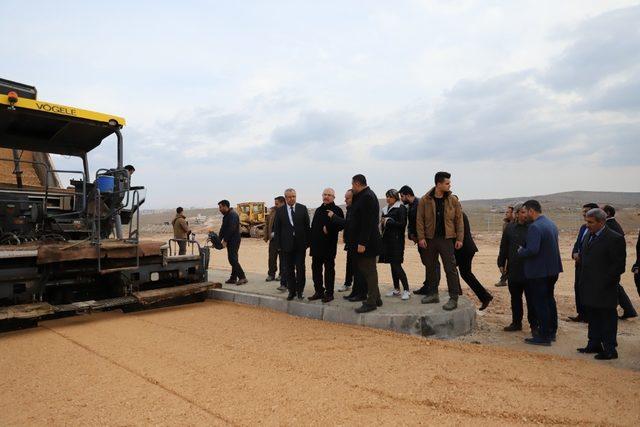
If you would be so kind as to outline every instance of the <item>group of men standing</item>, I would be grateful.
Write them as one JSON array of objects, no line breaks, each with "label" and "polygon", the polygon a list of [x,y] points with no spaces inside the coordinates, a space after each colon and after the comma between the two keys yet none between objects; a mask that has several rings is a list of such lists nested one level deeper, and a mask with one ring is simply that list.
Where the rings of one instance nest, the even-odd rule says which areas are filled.
[{"label": "group of men standing", "polygon": [[[621,319],[638,316],[620,283],[620,277],[625,270],[626,254],[626,245],[622,230],[615,218],[615,209],[608,205],[601,209],[593,203],[583,205],[584,223],[580,229],[572,251],[572,257],[575,263],[575,296],[578,315],[568,319],[578,322],[588,322],[588,340],[586,346],[578,349],[579,353],[595,353],[595,359],[606,360],[618,358],[617,348],[617,307],[619,303],[623,308]],[[554,292],[555,284],[562,269],[558,240],[558,229],[543,213],[540,205],[535,199],[513,205],[513,220],[508,223],[503,231],[498,259],[498,266],[509,287],[511,297],[512,323],[503,329],[507,331],[522,330],[523,308],[522,296],[525,295],[528,320],[533,336],[524,340],[530,344],[549,346],[557,338],[558,317]]]}]

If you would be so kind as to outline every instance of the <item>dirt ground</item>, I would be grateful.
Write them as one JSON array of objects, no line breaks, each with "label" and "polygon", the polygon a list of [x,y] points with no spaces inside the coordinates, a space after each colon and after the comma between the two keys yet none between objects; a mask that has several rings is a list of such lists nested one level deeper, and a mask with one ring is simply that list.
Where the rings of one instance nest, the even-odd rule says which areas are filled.
[{"label": "dirt ground", "polygon": [[209,301],[199,304],[138,313],[111,312],[44,322],[36,329],[7,333],[0,338],[0,425],[254,425],[295,425],[520,424],[556,424],[639,425],[640,373],[586,361],[518,351],[491,346],[431,340],[365,328],[291,317],[287,314],[223,302]]},{"label": "dirt ground", "polygon": [[[575,314],[575,303],[573,286],[574,268],[570,255],[573,244],[573,236],[562,234],[560,243],[565,273],[560,275],[556,288],[559,317],[559,339],[552,347],[533,347],[523,343],[523,339],[528,336],[527,331],[516,333],[503,333],[502,328],[511,322],[510,297],[507,287],[494,287],[499,277],[496,262],[499,246],[499,237],[495,235],[476,235],[475,240],[479,248],[473,262],[473,270],[475,275],[494,297],[490,306],[484,312],[478,312],[478,328],[474,334],[459,338],[462,342],[492,344],[525,350],[572,357],[577,357],[576,348],[586,345],[586,324],[577,324],[568,321],[567,317]],[[636,318],[619,322],[618,329],[619,353],[620,359],[608,363],[619,367],[640,370],[640,319]],[[267,244],[258,239],[243,239],[240,251],[240,262],[245,270],[267,274]],[[412,243],[406,247],[404,267],[407,273],[412,290],[420,286],[424,278],[424,268],[416,250]],[[627,272],[623,275],[622,283],[636,308],[640,312],[640,299],[630,272],[635,256],[635,241],[628,240],[627,255]],[[391,289],[391,275],[388,265],[379,265],[378,271],[382,292]],[[344,251],[338,251],[336,262],[336,283],[343,284],[346,258]],[[226,257],[226,252],[214,251],[212,257],[212,268],[230,270]],[[479,306],[479,301],[465,283],[461,282],[464,293]],[[307,274],[310,275],[310,260],[307,256]],[[441,285],[442,289],[446,289],[446,283],[443,278]],[[309,292],[312,292],[312,284],[308,280]]]},{"label": "dirt ground", "polygon": [[[360,327],[321,322],[257,308],[216,301],[138,313],[111,312],[43,322],[36,329],[0,334],[0,425],[126,425],[155,424],[168,425],[329,424],[333,425],[414,424],[561,424],[640,425],[640,344],[637,320],[620,322],[620,360],[602,363],[574,352],[586,340],[586,326],[561,321],[558,342],[551,348],[532,348],[521,343],[525,333],[508,334],[500,329],[510,321],[508,290],[495,287],[497,238],[477,236],[480,251],[474,263],[477,276],[497,298],[479,318],[478,332],[454,341],[437,341]],[[239,256],[246,271],[266,271],[266,244],[260,240],[244,239]],[[573,313],[572,266],[565,258],[566,273],[561,276],[557,292],[561,319]],[[406,268],[412,285],[422,281],[423,268],[413,248],[407,248]],[[637,307],[640,303],[629,273],[622,281]],[[224,252],[214,252],[213,268],[229,269]],[[344,255],[340,252],[337,264],[338,282],[343,278]],[[384,266],[380,269],[382,282],[389,283],[390,274]],[[563,255],[569,254],[569,239],[562,239]]]}]

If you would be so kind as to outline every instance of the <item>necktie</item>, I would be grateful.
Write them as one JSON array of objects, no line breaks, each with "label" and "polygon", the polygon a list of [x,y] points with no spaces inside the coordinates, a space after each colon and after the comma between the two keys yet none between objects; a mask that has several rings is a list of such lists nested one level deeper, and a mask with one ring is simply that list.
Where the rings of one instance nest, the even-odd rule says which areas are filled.
[{"label": "necktie", "polygon": [[294,226],[294,213],[295,215],[294,207],[292,206],[290,207],[291,215],[291,225]]},{"label": "necktie", "polygon": [[592,243],[594,239],[595,241],[596,235],[595,233],[591,233],[588,240],[587,246],[590,246]]}]

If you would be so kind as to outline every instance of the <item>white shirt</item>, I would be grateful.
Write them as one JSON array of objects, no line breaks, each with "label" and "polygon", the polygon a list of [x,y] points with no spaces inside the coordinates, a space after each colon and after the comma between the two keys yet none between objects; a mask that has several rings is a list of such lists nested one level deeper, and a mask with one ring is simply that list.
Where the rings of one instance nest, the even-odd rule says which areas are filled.
[{"label": "white shirt", "polygon": [[289,219],[291,225],[294,226],[294,222],[291,209],[293,208],[293,213],[295,213],[295,204],[294,206],[290,206],[288,205],[286,206]]}]

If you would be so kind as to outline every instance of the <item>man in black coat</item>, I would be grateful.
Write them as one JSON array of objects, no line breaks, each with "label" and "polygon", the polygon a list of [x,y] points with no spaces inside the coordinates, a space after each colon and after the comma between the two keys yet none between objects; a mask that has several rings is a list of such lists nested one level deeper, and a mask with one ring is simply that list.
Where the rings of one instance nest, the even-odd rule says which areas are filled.
[{"label": "man in black coat", "polygon": [[296,203],[296,191],[290,188],[285,191],[285,205],[277,209],[273,225],[273,233],[282,257],[283,267],[287,280],[288,295],[287,300],[291,300],[296,297],[302,300],[305,283],[305,264],[306,250],[309,246],[310,240],[310,223],[309,214],[306,206]]},{"label": "man in black coat", "polygon": [[337,247],[339,228],[335,223],[331,221],[327,213],[329,211],[333,212],[336,217],[344,217],[343,211],[334,203],[335,197],[335,191],[330,188],[326,188],[323,192],[322,197],[324,203],[315,210],[311,226],[311,231],[310,254],[312,258],[312,272],[315,292],[313,296],[309,297],[310,301],[321,299],[323,303],[327,303],[333,300],[335,276],[335,260]]},{"label": "man in black coat", "polygon": [[352,302],[366,301],[367,297],[367,286],[358,270],[354,260],[356,251],[349,248],[349,228],[347,224],[351,221],[351,216],[353,197],[353,190],[349,189],[345,194],[346,214],[344,218],[339,217],[331,211],[326,212],[332,222],[341,230],[343,230],[344,249],[346,253],[345,291],[351,289],[351,293],[342,298]]},{"label": "man in black coat", "polygon": [[632,270],[634,277],[634,281],[637,288],[638,293],[640,296],[640,231],[639,233],[636,244],[636,260],[632,268]]},{"label": "man in black coat", "polygon": [[219,238],[223,246],[227,248],[228,260],[232,268],[231,277],[224,283],[241,285],[248,283],[245,274],[239,262],[239,258],[238,254],[241,240],[240,229],[240,222],[238,214],[231,208],[229,200],[221,200],[218,204],[219,210],[223,215],[223,219],[219,234]]},{"label": "man in black coat", "polygon": [[[637,312],[621,284],[618,284],[617,291],[618,289],[618,301],[620,306],[623,310],[623,313],[620,319],[625,320],[623,319],[633,318],[638,316]],[[610,205],[605,205],[602,210],[607,214],[606,225],[607,227],[624,237],[625,234],[621,226],[615,218],[616,211],[614,207]]]},{"label": "man in black coat", "polygon": [[368,186],[364,175],[359,174],[352,177],[352,189],[354,194],[350,221],[347,223],[348,231],[348,245],[350,250],[354,251],[354,258],[356,266],[367,286],[368,294],[367,300],[363,302],[362,306],[356,309],[356,313],[363,313],[375,310],[382,305],[378,283],[377,265],[376,258],[380,250],[380,234],[378,226],[379,220],[379,202],[377,196]]},{"label": "man in black coat", "polygon": [[469,286],[479,299],[481,303],[480,311],[486,309],[489,304],[494,298],[483,286],[472,272],[472,261],[475,254],[478,250],[471,233],[469,221],[465,212],[463,210],[464,238],[462,247],[454,252],[459,271],[462,278]]},{"label": "man in black coat", "polygon": [[[415,243],[419,253],[422,259],[424,250],[417,245],[418,242],[416,226],[416,219],[419,200],[415,195],[411,187],[405,185],[400,188],[399,192],[401,199],[407,209],[408,229],[408,238]],[[423,282],[423,286],[413,292],[414,294],[421,295],[427,295],[431,293],[430,290],[432,288],[427,281],[427,269],[425,265],[425,279]],[[437,282],[433,288],[438,288],[441,275],[441,269],[440,262],[436,260],[436,272]]]},{"label": "man in black coat", "polygon": [[509,332],[518,331],[522,330],[523,311],[523,306],[522,297],[524,292],[527,308],[527,317],[532,332],[537,334],[538,324],[536,318],[532,299],[524,272],[524,260],[516,255],[519,247],[525,245],[528,227],[527,218],[527,214],[523,207],[523,203],[515,203],[513,209],[515,221],[509,223],[503,230],[497,262],[500,271],[507,279],[511,300],[512,321],[510,325],[506,326],[503,330]]},{"label": "man in black coat", "polygon": [[626,243],[624,237],[605,226],[606,218],[605,212],[600,209],[593,209],[586,213],[586,218],[589,235],[584,239],[581,255],[580,294],[586,310],[588,323],[588,342],[586,346],[577,350],[581,353],[597,353],[595,359],[606,360],[619,358],[616,349],[618,292],[617,288],[622,274],[625,270],[626,254]]},{"label": "man in black coat", "polygon": [[574,322],[586,322],[586,318],[583,305],[582,305],[579,293],[579,276],[581,268],[580,263],[580,251],[582,247],[582,242],[584,238],[588,233],[588,230],[586,224],[586,213],[590,210],[598,207],[598,205],[594,203],[587,203],[582,206],[582,215],[585,222],[581,226],[578,232],[572,251],[572,258],[574,261],[575,268],[574,281],[574,289],[575,301],[577,316],[569,316],[568,319]]}]

